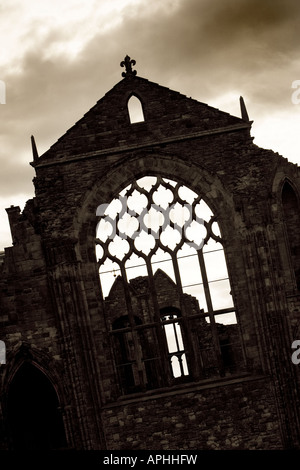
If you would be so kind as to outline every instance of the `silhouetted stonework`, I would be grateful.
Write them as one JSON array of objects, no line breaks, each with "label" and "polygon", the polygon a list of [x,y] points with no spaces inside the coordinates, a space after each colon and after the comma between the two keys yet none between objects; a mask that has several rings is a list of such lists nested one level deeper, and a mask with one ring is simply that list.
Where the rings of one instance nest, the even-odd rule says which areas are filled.
[{"label": "silhouetted stonework", "polygon": [[[272,151],[256,147],[250,134],[251,122],[232,116],[128,72],[99,102],[40,158],[34,151],[35,197],[27,203],[22,213],[17,206],[7,209],[11,227],[13,246],[6,248],[3,262],[0,266],[0,311],[1,339],[6,342],[7,363],[0,366],[1,385],[0,446],[5,450],[14,446],[10,409],[16,394],[10,399],[11,390],[25,363],[33,365],[43,372],[56,392],[66,437],[61,446],[76,449],[265,449],[299,448],[299,370],[291,361],[291,344],[299,332],[299,206],[300,176],[298,167]],[[155,326],[158,338],[147,329],[141,344],[147,344],[149,355],[136,360],[138,383],[131,363],[132,382],[121,377],[123,339],[115,343],[117,327],[127,332],[125,323],[115,322],[128,314],[123,285],[117,279],[106,299],[102,296],[95,250],[96,210],[99,204],[110,202],[128,183],[147,175],[157,175],[180,182],[203,197],[217,218],[222,234],[238,325],[216,325],[220,343],[219,355],[213,356],[213,341],[198,304],[192,296],[179,294],[173,281],[160,273],[156,276],[158,308],[188,309],[189,317],[178,317],[188,338],[189,374],[162,382],[158,367],[168,367],[168,363],[155,362],[163,345],[159,336],[162,328],[156,318]],[[142,332],[145,319],[151,324],[151,306],[147,276],[129,281],[132,298],[132,318],[138,318],[130,331]],[[143,106],[144,121],[131,124],[126,103],[132,95],[138,96]],[[119,346],[121,357],[119,364],[116,351]],[[229,353],[230,344],[238,345]]]}]

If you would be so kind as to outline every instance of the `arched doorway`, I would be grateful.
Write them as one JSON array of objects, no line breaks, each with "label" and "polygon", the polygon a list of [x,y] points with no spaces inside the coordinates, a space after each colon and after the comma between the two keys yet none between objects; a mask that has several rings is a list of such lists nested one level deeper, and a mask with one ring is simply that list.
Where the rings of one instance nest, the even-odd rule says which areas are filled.
[{"label": "arched doorway", "polygon": [[10,447],[14,450],[46,450],[66,448],[66,441],[62,418],[58,409],[59,403],[57,395],[54,388],[48,378],[37,368],[30,363],[24,363],[19,369],[15,375],[9,389],[8,400],[8,425],[10,436]]}]

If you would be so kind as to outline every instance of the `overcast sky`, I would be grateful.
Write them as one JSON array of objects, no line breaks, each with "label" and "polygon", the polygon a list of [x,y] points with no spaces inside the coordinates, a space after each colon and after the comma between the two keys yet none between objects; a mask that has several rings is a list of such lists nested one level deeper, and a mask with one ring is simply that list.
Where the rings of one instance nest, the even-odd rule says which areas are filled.
[{"label": "overcast sky", "polygon": [[[299,131],[300,127],[300,103],[292,102],[292,96],[300,99],[300,90],[291,88],[294,81],[300,80],[300,2],[295,0],[60,0],[2,0],[0,4],[0,31],[1,37],[0,80],[6,84],[5,104],[0,104],[1,127],[0,132],[0,250],[12,244],[5,208],[17,204],[23,209],[25,201],[34,195],[33,183],[34,171],[29,164],[32,160],[30,136],[35,136],[39,154],[43,153],[109,90],[122,78],[120,64],[126,54],[135,59],[138,75],[240,117],[239,96],[244,96],[250,119],[254,121],[252,131],[256,145],[274,150],[295,163],[300,163]],[[5,99],[0,89],[0,102]]]}]

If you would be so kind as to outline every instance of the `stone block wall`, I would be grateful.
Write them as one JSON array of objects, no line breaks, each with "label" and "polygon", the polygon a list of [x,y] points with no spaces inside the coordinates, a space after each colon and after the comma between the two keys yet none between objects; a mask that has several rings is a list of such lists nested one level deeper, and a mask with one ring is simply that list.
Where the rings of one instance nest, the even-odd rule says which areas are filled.
[{"label": "stone block wall", "polygon": [[[58,395],[69,448],[88,449],[275,449],[299,446],[299,372],[292,366],[290,345],[299,320],[299,296],[292,275],[282,213],[280,193],[285,178],[292,180],[295,188],[300,191],[299,169],[274,152],[256,147],[250,134],[251,123],[211,108],[151,82],[137,77],[121,81],[43,155],[33,162],[35,169],[35,198],[29,201],[22,214],[16,206],[8,209],[13,245],[5,250],[4,262],[0,267],[0,314],[1,336],[7,347],[7,364],[0,369],[1,389],[1,448],[8,448],[7,421],[7,398],[12,380],[22,362],[28,361],[44,372]],[[242,373],[232,379],[227,377],[174,386],[167,390],[148,391],[135,397],[120,397],[111,341],[109,312],[102,297],[95,252],[96,212],[98,205],[108,203],[132,181],[145,175],[159,175],[182,183],[203,197],[216,216],[221,230],[239,327],[244,367]],[[130,124],[126,102],[132,94],[140,96],[146,122]]]},{"label": "stone block wall", "polygon": [[188,390],[182,389],[176,392],[133,399],[123,404],[116,403],[113,407],[106,406],[102,413],[103,421],[105,423],[107,448],[111,450],[193,450],[197,449],[206,450],[267,450],[282,449],[282,441],[280,425],[276,419],[276,408],[274,392],[270,380],[253,378],[230,383],[216,383]]}]

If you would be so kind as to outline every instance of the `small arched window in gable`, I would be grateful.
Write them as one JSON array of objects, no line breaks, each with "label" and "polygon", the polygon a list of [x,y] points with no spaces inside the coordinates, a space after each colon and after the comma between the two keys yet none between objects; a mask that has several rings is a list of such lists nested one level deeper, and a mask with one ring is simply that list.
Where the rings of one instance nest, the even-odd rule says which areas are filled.
[{"label": "small arched window in gable", "polygon": [[128,110],[130,122],[131,124],[139,122],[144,122],[144,116],[142,104],[140,100],[134,95],[133,95],[129,98],[128,103]]}]

